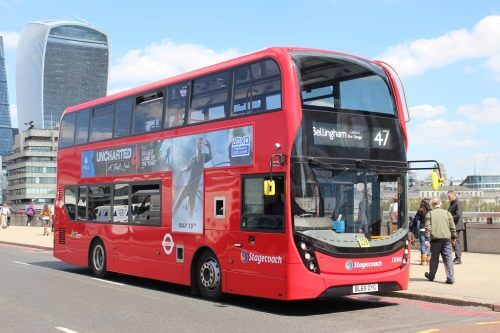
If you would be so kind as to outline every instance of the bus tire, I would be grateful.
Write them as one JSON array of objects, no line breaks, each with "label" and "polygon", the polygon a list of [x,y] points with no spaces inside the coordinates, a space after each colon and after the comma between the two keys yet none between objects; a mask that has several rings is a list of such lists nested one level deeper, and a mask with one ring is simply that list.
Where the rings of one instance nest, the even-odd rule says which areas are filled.
[{"label": "bus tire", "polygon": [[107,275],[107,271],[106,267],[107,263],[106,252],[105,247],[101,239],[97,239],[93,242],[89,256],[89,263],[90,269],[93,275],[98,278],[103,278]]},{"label": "bus tire", "polygon": [[221,298],[222,294],[222,276],[221,272],[220,265],[215,254],[211,251],[206,250],[202,253],[198,259],[197,263],[196,276],[196,281],[199,291],[204,298],[212,300],[217,300]]}]

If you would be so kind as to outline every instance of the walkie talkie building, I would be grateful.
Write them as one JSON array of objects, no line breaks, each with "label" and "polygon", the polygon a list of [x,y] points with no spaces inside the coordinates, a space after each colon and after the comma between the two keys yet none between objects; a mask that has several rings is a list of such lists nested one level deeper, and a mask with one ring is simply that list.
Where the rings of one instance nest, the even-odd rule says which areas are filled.
[{"label": "walkie talkie building", "polygon": [[35,128],[46,129],[55,128],[59,122],[63,111],[69,106],[77,104],[106,95],[108,74],[109,58],[108,39],[106,34],[97,30],[86,23],[71,21],[39,21],[30,23],[24,28],[19,43],[17,53],[16,83],[18,119],[20,127],[33,120]]}]

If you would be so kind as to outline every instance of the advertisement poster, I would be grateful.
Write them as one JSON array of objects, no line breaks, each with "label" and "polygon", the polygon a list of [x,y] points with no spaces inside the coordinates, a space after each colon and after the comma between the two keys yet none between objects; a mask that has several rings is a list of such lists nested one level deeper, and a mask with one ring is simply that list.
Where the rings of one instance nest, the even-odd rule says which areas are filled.
[{"label": "advertisement poster", "polygon": [[253,130],[251,126],[177,138],[173,139],[173,154],[175,158],[172,164],[173,176],[173,194],[174,201],[172,207],[172,230],[176,232],[203,233],[203,170],[208,168],[252,164],[253,160]]},{"label": "advertisement poster", "polygon": [[246,126],[237,128],[181,137],[150,141],[136,144],[92,151],[83,151],[81,157],[81,177],[85,178],[115,175],[173,171],[172,231],[176,232],[203,233],[203,170],[211,168],[247,165],[253,164],[253,126]]}]

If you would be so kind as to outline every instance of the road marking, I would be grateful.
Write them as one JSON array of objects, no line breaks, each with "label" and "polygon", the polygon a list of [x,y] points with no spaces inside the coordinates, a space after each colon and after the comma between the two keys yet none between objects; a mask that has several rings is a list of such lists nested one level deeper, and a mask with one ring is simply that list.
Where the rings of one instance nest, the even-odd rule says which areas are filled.
[{"label": "road marking", "polygon": [[492,322],[485,322],[475,323],[475,325],[491,325],[500,324],[500,321],[494,321]]},{"label": "road marking", "polygon": [[42,250],[27,250],[23,252],[27,253],[52,253],[52,251]]},{"label": "road marking", "polygon": [[26,263],[17,261],[13,261],[14,263],[28,266],[31,266],[31,264]]},{"label": "road marking", "polygon": [[122,286],[125,284],[121,283],[115,282],[102,279],[96,278],[92,278],[92,279],[103,282],[116,285]]},{"label": "road marking", "polygon": [[441,330],[439,329],[427,329],[429,330],[425,330],[416,332],[417,333],[429,333],[438,332]]},{"label": "road marking", "polygon": [[56,329],[66,333],[78,333],[78,332],[67,328],[61,327],[55,327]]}]

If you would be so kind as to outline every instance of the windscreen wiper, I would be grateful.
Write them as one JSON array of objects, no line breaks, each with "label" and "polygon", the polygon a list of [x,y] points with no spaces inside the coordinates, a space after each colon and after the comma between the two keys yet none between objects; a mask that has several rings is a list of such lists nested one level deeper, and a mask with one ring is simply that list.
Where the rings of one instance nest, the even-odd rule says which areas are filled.
[{"label": "windscreen wiper", "polygon": [[[337,163],[328,164],[323,162],[322,162],[316,158],[312,157],[311,157],[307,159],[307,161],[308,163],[313,164],[320,166],[325,169],[332,171],[348,171],[352,170],[350,168]],[[336,165],[339,167],[335,167],[331,165]]]}]

